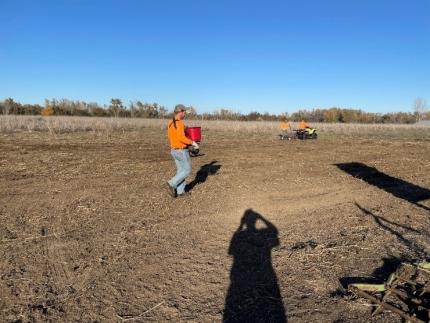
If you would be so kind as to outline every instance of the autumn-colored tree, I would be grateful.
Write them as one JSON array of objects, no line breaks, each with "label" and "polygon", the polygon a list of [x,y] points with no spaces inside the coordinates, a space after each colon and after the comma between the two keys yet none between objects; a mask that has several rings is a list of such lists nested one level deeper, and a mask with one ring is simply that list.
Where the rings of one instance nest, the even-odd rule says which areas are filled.
[{"label": "autumn-colored tree", "polygon": [[54,108],[51,106],[47,106],[49,107],[46,107],[42,110],[41,115],[44,116],[53,116],[55,113]]}]

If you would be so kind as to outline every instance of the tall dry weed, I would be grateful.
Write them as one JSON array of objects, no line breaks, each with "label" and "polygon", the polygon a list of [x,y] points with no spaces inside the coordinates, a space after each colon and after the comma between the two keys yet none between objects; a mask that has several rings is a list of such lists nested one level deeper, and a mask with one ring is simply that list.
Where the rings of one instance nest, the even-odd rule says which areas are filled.
[{"label": "tall dry weed", "polygon": [[[105,133],[108,137],[110,133],[117,131],[138,131],[148,128],[164,130],[169,120],[161,119],[117,118],[87,117],[78,117],[56,116],[45,117],[41,116],[26,116],[2,115],[0,118],[0,133],[40,131],[38,132],[48,132],[53,135],[61,133],[88,131]],[[314,123],[310,125],[315,127],[320,135],[326,137],[367,137],[388,138],[393,137],[400,138],[417,138],[430,139],[430,127],[426,126],[399,124],[344,124]],[[217,131],[225,133],[237,134],[243,132],[256,135],[274,135],[279,133],[279,123],[267,121],[246,121],[196,120],[186,120],[187,126],[201,126],[204,131]],[[296,129],[299,123],[291,122],[290,125],[292,129]]]}]

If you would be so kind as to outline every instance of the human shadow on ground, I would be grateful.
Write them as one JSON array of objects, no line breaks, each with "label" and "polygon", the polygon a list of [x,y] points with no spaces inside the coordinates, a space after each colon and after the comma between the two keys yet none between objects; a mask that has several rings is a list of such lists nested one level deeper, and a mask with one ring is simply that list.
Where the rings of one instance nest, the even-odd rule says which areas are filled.
[{"label": "human shadow on ground", "polygon": [[218,164],[217,165],[218,161],[213,161],[209,163],[202,166],[196,174],[194,180],[187,184],[186,189],[186,191],[190,191],[197,185],[206,181],[208,176],[210,175],[214,175],[218,172],[221,167],[222,166]]},{"label": "human shadow on ground", "polygon": [[[278,283],[276,274],[272,266],[271,249],[279,245],[278,231],[277,228],[260,214],[255,212],[251,209],[247,209],[242,218],[238,228],[232,237],[228,252],[233,258],[233,263],[230,275],[231,280],[225,301],[225,306],[223,318],[223,322],[287,322],[287,318]],[[260,229],[256,226],[259,221],[266,227]]]},{"label": "human shadow on ground", "polygon": [[377,170],[377,169],[358,162],[352,162],[348,163],[343,163],[335,164],[338,168],[356,178],[360,179],[389,193],[397,197],[405,200],[430,212],[430,208],[418,202],[420,202],[430,198],[430,190],[391,176]]}]

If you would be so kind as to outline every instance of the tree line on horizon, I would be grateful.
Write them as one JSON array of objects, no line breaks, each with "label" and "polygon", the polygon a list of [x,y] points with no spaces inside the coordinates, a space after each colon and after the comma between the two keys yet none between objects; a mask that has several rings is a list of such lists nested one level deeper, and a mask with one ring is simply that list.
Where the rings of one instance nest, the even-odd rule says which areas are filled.
[{"label": "tree line on horizon", "polygon": [[[198,113],[194,107],[189,107],[188,119],[246,121],[279,121],[286,118],[290,121],[296,121],[305,120],[309,122],[336,123],[388,123],[409,124],[414,123],[420,120],[430,120],[430,115],[424,99],[418,98],[414,104],[414,112],[373,113],[369,112],[365,112],[360,109],[351,109],[334,107],[325,109],[303,109],[293,113],[274,114],[255,112],[244,114],[227,109],[220,109],[213,112]],[[144,118],[170,118],[172,114],[166,107],[155,103],[145,103],[141,101],[130,102],[128,106],[124,105],[121,99],[116,98],[112,98],[109,105],[105,105],[101,106],[97,103],[89,103],[82,101],[75,101],[67,99],[54,99],[50,100],[46,99],[43,107],[37,104],[22,104],[11,98],[0,101],[0,114],[7,115],[30,115],[53,116],[72,116],[105,117]]]}]

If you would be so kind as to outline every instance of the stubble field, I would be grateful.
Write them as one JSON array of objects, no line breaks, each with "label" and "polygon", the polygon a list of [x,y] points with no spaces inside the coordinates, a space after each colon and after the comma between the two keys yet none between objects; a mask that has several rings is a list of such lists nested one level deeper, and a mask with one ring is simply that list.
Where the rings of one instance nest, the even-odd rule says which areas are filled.
[{"label": "stubble field", "polygon": [[430,134],[414,139],[322,135],[315,141],[280,141],[274,132],[238,131],[232,132],[203,128],[202,155],[192,159],[193,172],[189,179],[191,196],[173,199],[161,187],[174,173],[174,163],[169,153],[164,131],[154,126],[132,131],[50,133],[37,131],[0,133],[0,321],[13,322],[43,321],[120,322],[170,321],[174,322],[253,321],[292,322],[402,322],[397,315],[388,312],[372,317],[370,303],[343,292],[342,283],[353,277],[375,277],[383,280],[400,262],[427,259],[430,251]]}]

